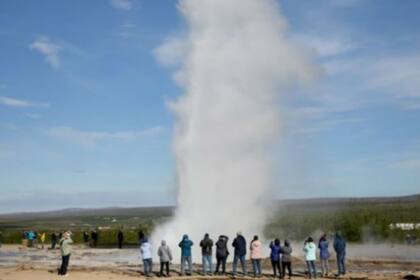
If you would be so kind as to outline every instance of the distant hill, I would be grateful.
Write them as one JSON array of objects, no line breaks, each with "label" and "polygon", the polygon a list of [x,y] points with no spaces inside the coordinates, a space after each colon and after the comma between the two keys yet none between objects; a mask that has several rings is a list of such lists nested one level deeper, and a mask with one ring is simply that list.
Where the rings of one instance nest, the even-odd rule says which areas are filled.
[{"label": "distant hill", "polygon": [[[94,209],[86,208],[73,208],[58,210],[38,212],[27,212],[0,214],[0,222],[25,220],[36,219],[53,219],[60,218],[83,217],[102,216],[125,217],[133,216],[150,218],[171,216],[173,214],[175,207],[173,206],[160,206],[156,207],[132,207],[128,208],[120,207],[98,208]],[[338,208],[344,205],[361,204],[386,204],[412,202],[420,201],[420,194],[405,196],[397,197],[365,197],[343,198],[321,198],[299,199],[292,199],[278,200],[273,202],[274,207],[290,206],[297,207],[304,207],[309,209],[314,208]]]}]

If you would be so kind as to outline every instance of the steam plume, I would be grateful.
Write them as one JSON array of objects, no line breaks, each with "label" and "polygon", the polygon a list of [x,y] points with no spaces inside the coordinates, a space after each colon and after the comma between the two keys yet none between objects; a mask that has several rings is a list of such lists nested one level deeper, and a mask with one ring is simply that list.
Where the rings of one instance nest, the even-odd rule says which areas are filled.
[{"label": "steam plume", "polygon": [[177,118],[174,144],[179,182],[178,206],[174,220],[156,229],[154,236],[155,242],[165,238],[171,246],[175,246],[183,233],[187,233],[197,242],[206,231],[215,237],[220,234],[234,235],[240,229],[246,236],[261,233],[266,217],[265,208],[268,192],[272,188],[271,149],[280,135],[279,97],[295,82],[308,80],[314,75],[314,69],[304,53],[286,37],[286,22],[281,15],[276,1],[268,0],[181,0],[178,7],[187,25],[186,35],[170,39],[156,50],[159,60],[168,64],[178,63],[175,78],[184,90],[184,94],[171,106]]}]

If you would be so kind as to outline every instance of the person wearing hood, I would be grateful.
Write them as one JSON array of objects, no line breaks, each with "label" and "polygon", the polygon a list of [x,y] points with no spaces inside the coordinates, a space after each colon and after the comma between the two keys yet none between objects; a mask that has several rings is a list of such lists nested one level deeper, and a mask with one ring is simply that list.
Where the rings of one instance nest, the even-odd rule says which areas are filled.
[{"label": "person wearing hood", "polygon": [[271,251],[270,256],[271,261],[273,270],[273,274],[275,278],[277,275],[277,270],[278,272],[278,276],[281,277],[282,275],[282,273],[280,264],[281,258],[280,259],[281,250],[280,241],[277,237],[275,240],[270,243],[270,247]]},{"label": "person wearing hood", "polygon": [[292,248],[289,241],[285,239],[284,244],[284,245],[281,249],[282,259],[281,257],[282,265],[282,274],[281,276],[282,280],[285,276],[286,270],[287,267],[289,278],[290,279],[291,279],[292,273],[292,268],[291,264],[292,256],[291,258]]},{"label": "person wearing hood", "polygon": [[208,272],[211,276],[212,272],[212,254],[213,240],[211,239],[210,238],[208,233],[206,233],[203,240],[201,240],[200,245],[200,246],[202,250],[202,258],[203,274],[205,275],[207,271],[206,269],[207,265],[205,264],[208,264],[208,268],[209,268]]},{"label": "person wearing hood", "polygon": [[343,238],[339,233],[336,233],[334,240],[334,249],[336,253],[337,259],[338,272],[338,276],[343,275],[345,275],[346,271],[345,263],[346,247],[346,242]]},{"label": "person wearing hood", "polygon": [[172,260],[172,254],[169,246],[167,245],[165,240],[161,240],[161,245],[158,250],[158,255],[160,259],[160,276],[164,276],[163,272],[164,268],[165,266],[166,268],[166,277],[168,277],[170,276],[170,272],[169,265]]},{"label": "person wearing hood", "polygon": [[260,277],[262,273],[261,269],[262,249],[262,245],[257,235],[255,235],[250,245],[251,259],[253,267],[254,275],[254,277]]},{"label": "person wearing hood", "polygon": [[62,238],[61,238],[59,242],[61,255],[62,257],[62,263],[60,268],[58,272],[59,275],[66,276],[68,275],[67,272],[70,257],[72,250],[71,244],[73,244],[73,242],[71,238],[71,233],[69,232],[65,232]]},{"label": "person wearing hood", "polygon": [[184,234],[182,239],[180,243],[179,242],[179,246],[181,249],[181,274],[184,275],[185,267],[185,263],[189,264],[188,265],[188,271],[187,275],[191,275],[192,273],[192,260],[191,247],[193,246],[193,242],[189,239],[187,234]]},{"label": "person wearing hood", "polygon": [[140,251],[142,256],[144,268],[144,273],[145,277],[150,277],[152,273],[152,268],[153,264],[152,259],[152,250],[151,245],[148,240],[147,238],[144,238],[143,244],[142,242],[140,246]]},{"label": "person wearing hood", "polygon": [[244,237],[242,236],[241,232],[238,232],[236,237],[233,241],[232,245],[234,248],[233,270],[233,275],[235,278],[237,269],[237,264],[238,260],[241,262],[242,270],[245,277],[247,275],[246,262],[246,258],[245,260],[246,254],[246,241]]},{"label": "person wearing hood", "polygon": [[325,234],[323,234],[319,241],[318,246],[318,247],[320,251],[321,266],[322,270],[322,275],[324,276],[328,276],[329,270],[329,263],[330,254],[328,249],[329,245],[329,243],[327,239],[327,235]]},{"label": "person wearing hood", "polygon": [[220,265],[222,265],[222,274],[226,274],[226,264],[227,258],[229,254],[228,247],[227,248],[228,237],[224,235],[220,235],[215,245],[216,245],[216,258],[217,262],[216,267],[215,274],[218,274]]},{"label": "person wearing hood", "polygon": [[310,237],[305,241],[303,250],[305,253],[305,260],[307,265],[309,278],[317,278],[316,265],[315,263],[316,259],[316,246],[313,241],[312,237]]}]

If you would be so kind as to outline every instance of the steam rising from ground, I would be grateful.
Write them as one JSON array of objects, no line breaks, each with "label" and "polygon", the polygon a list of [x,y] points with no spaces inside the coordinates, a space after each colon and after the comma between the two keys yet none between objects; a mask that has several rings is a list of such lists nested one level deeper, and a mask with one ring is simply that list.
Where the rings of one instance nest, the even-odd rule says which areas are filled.
[{"label": "steam rising from ground", "polygon": [[177,118],[174,150],[176,155],[179,184],[178,205],[174,219],[156,230],[153,236],[155,242],[164,239],[174,248],[184,232],[188,234],[196,242],[208,231],[214,238],[220,234],[234,235],[240,229],[247,238],[254,234],[261,234],[266,218],[265,205],[272,185],[271,154],[273,145],[280,135],[279,97],[295,82],[310,80],[314,73],[314,69],[304,53],[287,38],[285,21],[276,2],[271,0],[181,0],[178,7],[187,24],[186,34],[170,39],[156,50],[159,61],[168,64],[176,64],[175,78],[185,93],[171,106]]}]

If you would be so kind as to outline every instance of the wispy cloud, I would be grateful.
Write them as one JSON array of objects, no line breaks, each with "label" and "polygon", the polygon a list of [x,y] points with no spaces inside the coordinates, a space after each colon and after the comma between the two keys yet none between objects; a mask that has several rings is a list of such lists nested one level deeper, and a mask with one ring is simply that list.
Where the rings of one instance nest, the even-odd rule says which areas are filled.
[{"label": "wispy cloud", "polygon": [[61,126],[59,127],[54,127],[48,130],[47,133],[49,136],[65,141],[77,144],[86,147],[91,148],[96,146],[100,142],[108,140],[133,141],[143,138],[147,136],[153,136],[163,131],[163,126],[156,126],[142,130],[121,131],[115,132],[91,131],[84,131],[76,129],[71,127],[65,126]]},{"label": "wispy cloud", "polygon": [[316,53],[322,57],[326,57],[343,54],[352,50],[358,48],[358,45],[348,39],[344,39],[339,37],[317,36],[309,34],[298,34],[294,36],[294,37],[298,42],[316,51]]},{"label": "wispy cloud", "polygon": [[134,30],[136,26],[135,24],[129,23],[125,23],[120,26],[121,30],[119,34],[123,39],[128,39],[134,36]]},{"label": "wispy cloud", "polygon": [[111,0],[110,2],[112,6],[118,9],[128,11],[132,9],[133,7],[133,2],[129,0]]},{"label": "wispy cloud", "polygon": [[40,119],[42,117],[38,114],[34,113],[25,113],[25,115],[24,113],[25,117],[36,120],[36,119]]},{"label": "wispy cloud", "polygon": [[11,107],[23,108],[32,107],[49,107],[49,105],[48,103],[44,103],[34,102],[26,100],[12,98],[4,96],[0,96],[0,104]]},{"label": "wispy cloud", "polygon": [[49,38],[45,36],[40,36],[42,37],[38,37],[35,41],[30,44],[30,49],[37,51],[42,54],[45,58],[46,62],[52,67],[57,70],[60,66],[60,60],[59,56],[60,46],[57,44],[52,42]]}]

